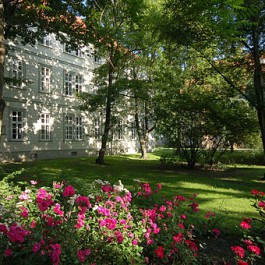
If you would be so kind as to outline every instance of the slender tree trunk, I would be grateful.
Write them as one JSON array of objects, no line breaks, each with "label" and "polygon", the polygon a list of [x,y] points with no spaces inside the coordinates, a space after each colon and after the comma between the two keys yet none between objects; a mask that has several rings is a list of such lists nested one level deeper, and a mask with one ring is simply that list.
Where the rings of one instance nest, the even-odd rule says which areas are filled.
[{"label": "slender tree trunk", "polygon": [[2,128],[3,114],[5,107],[5,101],[3,97],[4,78],[4,71],[5,53],[4,34],[4,8],[3,1],[0,1],[0,139],[1,141],[2,132]]},{"label": "slender tree trunk", "polygon": [[259,42],[259,38],[260,38],[257,27],[253,26],[252,34],[253,42],[253,47],[254,69],[254,86],[256,98],[256,108],[261,135],[263,147],[264,159],[264,163],[265,161],[265,109],[264,94],[265,90],[264,86],[264,82],[262,79],[262,71],[260,59]]},{"label": "slender tree trunk", "polygon": [[111,88],[113,81],[113,75],[114,71],[113,62],[113,48],[111,48],[110,53],[109,71],[108,74],[108,89],[107,93],[106,104],[105,121],[104,132],[102,136],[101,145],[98,156],[96,160],[96,163],[99,164],[105,164],[104,159],[106,151],[107,144],[109,135],[109,133],[111,126],[110,121],[111,123],[111,103],[112,99],[111,92]]}]

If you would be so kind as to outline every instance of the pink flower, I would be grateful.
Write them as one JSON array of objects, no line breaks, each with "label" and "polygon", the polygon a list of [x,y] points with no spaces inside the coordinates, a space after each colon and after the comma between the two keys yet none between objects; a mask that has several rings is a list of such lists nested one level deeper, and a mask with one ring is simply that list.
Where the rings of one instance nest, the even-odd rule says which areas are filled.
[{"label": "pink flower", "polygon": [[157,187],[160,191],[162,189],[162,185],[159,183],[158,182]]},{"label": "pink flower", "polygon": [[260,201],[258,204],[258,206],[264,209],[265,209],[265,202],[264,201]]},{"label": "pink flower", "polygon": [[23,217],[26,217],[24,218],[28,217],[28,212],[27,208],[26,208],[23,206],[20,207],[20,208],[22,211],[20,215]]},{"label": "pink flower", "polygon": [[66,187],[65,188],[62,194],[64,195],[62,196],[69,197],[70,197],[74,195],[75,193],[74,187],[70,185],[69,185]]},{"label": "pink flower", "polygon": [[54,209],[54,213],[55,213],[60,216],[63,216],[64,214],[65,213],[61,210],[60,209],[61,205],[60,207],[60,204],[56,203]]},{"label": "pink flower", "polygon": [[30,199],[29,193],[28,193],[25,191],[23,191],[19,197],[20,200],[24,200],[25,201],[29,199]]},{"label": "pink flower", "polygon": [[113,191],[113,187],[110,185],[102,185],[101,188],[103,192],[112,192]]},{"label": "pink flower", "polygon": [[82,213],[78,213],[77,225],[76,223],[75,228],[79,229],[80,228],[84,226],[85,222],[85,214]]},{"label": "pink flower", "polygon": [[99,227],[106,226],[108,229],[113,230],[116,228],[117,220],[113,218],[108,218],[101,220],[99,224],[101,226]]},{"label": "pink flower", "polygon": [[194,244],[196,243],[190,240],[185,240],[185,242],[189,248],[195,252],[199,251],[198,250],[198,248],[196,244]]},{"label": "pink flower", "polygon": [[186,215],[184,214],[183,214],[179,217],[182,219],[186,219]]},{"label": "pink flower", "polygon": [[12,253],[12,249],[9,248],[5,249],[4,254],[7,258],[8,257],[11,256],[13,252]]},{"label": "pink flower", "polygon": [[244,242],[246,245],[253,245],[253,242],[251,240],[245,239]]},{"label": "pink flower", "polygon": [[0,224],[0,232],[1,232],[5,234],[7,233],[7,228],[5,224]]},{"label": "pink flower", "polygon": [[251,227],[252,226],[248,223],[243,221],[240,223],[240,226],[244,229],[250,229]]},{"label": "pink flower", "polygon": [[55,203],[52,200],[52,196],[47,191],[43,189],[40,189],[37,191],[37,195],[36,200],[38,206],[41,211],[46,211],[49,207],[53,205]]},{"label": "pink flower", "polygon": [[53,182],[53,186],[55,189],[59,189],[63,187],[62,186],[65,184],[61,183]]},{"label": "pink flower", "polygon": [[78,250],[77,253],[78,258],[81,263],[84,263],[86,261],[86,257],[90,255],[91,251],[90,249],[86,249],[84,250]]},{"label": "pink flower", "polygon": [[231,249],[238,257],[243,258],[244,258],[245,254],[245,251],[242,247],[238,246],[231,246]]},{"label": "pink flower", "polygon": [[213,228],[215,229],[212,229],[212,233],[213,232],[215,237],[217,238],[220,234],[220,230],[217,229],[217,228]]},{"label": "pink flower", "polygon": [[122,233],[120,231],[116,231],[115,234],[116,238],[118,243],[122,243],[124,238],[123,237]]},{"label": "pink flower", "polygon": [[161,259],[163,259],[165,257],[164,252],[164,248],[162,246],[158,246],[156,250],[155,248],[155,251],[154,251],[157,257]]},{"label": "pink flower", "polygon": [[78,196],[75,202],[79,205],[79,206],[88,208],[91,207],[91,204],[89,200],[86,196]]},{"label": "pink flower", "polygon": [[11,242],[16,242],[23,243],[27,234],[29,233],[20,226],[15,223],[9,228],[9,232],[8,230],[7,235],[8,236]]},{"label": "pink flower", "polygon": [[189,205],[192,209],[194,212],[199,212],[199,208],[198,208],[199,206],[200,205],[194,202],[193,203]]},{"label": "pink flower", "polygon": [[158,209],[162,212],[165,212],[166,211],[166,207],[163,205]]},{"label": "pink flower", "polygon": [[175,200],[180,201],[186,201],[186,198],[185,197],[181,195],[177,195],[175,198]]},{"label": "pink flower", "polygon": [[41,244],[39,243],[35,243],[32,248],[32,250],[35,254],[36,253],[40,250],[41,246]]},{"label": "pink flower", "polygon": [[254,245],[249,245],[251,246],[247,246],[247,249],[253,253],[257,255],[260,255],[260,248],[259,247]]},{"label": "pink flower", "polygon": [[30,182],[32,185],[36,185],[37,183],[38,182],[34,180],[30,180]]},{"label": "pink flower", "polygon": [[173,236],[173,240],[177,243],[181,243],[184,237],[182,233],[179,233],[175,236]]},{"label": "pink flower", "polygon": [[37,227],[36,226],[36,220],[32,220],[30,227],[33,228]]},{"label": "pink flower", "polygon": [[82,263],[84,263],[86,259],[86,256],[83,250],[78,250],[77,252],[78,260]]},{"label": "pink flower", "polygon": [[53,264],[54,265],[59,265],[60,262],[61,248],[60,244],[50,244],[49,246],[51,250],[50,254],[49,255]]},{"label": "pink flower", "polygon": [[179,223],[178,226],[180,229],[185,229],[184,225],[181,223]]},{"label": "pink flower", "polygon": [[132,241],[132,245],[137,245],[138,243],[139,242],[135,239]]}]

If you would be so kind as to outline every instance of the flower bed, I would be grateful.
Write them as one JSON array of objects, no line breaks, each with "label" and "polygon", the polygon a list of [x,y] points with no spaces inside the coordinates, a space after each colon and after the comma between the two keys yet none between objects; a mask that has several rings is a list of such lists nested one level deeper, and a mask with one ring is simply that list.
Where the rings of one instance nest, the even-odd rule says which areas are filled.
[{"label": "flower bed", "polygon": [[[159,183],[154,189],[148,184],[136,180],[137,187],[132,193],[123,186],[121,182],[115,185],[99,180],[95,181],[86,195],[77,193],[74,187],[64,182],[54,182],[52,186],[42,187],[32,179],[27,185],[11,187],[5,180],[1,184],[5,191],[1,195],[0,222],[0,259],[3,264],[94,264],[194,264],[209,264],[199,258],[200,244],[205,236],[217,238],[221,232],[215,227],[215,214],[209,211],[203,219],[199,213],[199,206],[196,200],[196,194],[189,199],[181,195],[176,195],[172,199],[164,198],[158,195],[162,187]],[[251,264],[262,250],[259,246],[262,242],[255,243],[254,239],[247,245],[248,256],[238,245],[231,248],[235,253],[238,264]],[[245,219],[241,226],[246,230],[250,229],[251,223],[250,219]],[[254,206],[264,215],[264,208],[260,199]],[[222,260],[223,264],[229,264]]]}]

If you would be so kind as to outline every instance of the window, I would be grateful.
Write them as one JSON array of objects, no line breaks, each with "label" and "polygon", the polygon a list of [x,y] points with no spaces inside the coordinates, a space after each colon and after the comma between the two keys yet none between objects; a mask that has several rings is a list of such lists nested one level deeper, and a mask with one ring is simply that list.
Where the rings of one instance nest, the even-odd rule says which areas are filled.
[{"label": "window", "polygon": [[84,81],[82,76],[80,75],[76,75],[75,90],[76,93],[78,93],[82,92],[83,88]]},{"label": "window", "polygon": [[76,118],[76,140],[82,140],[83,138],[83,121],[81,116],[77,117]]},{"label": "window", "polygon": [[94,121],[94,136],[96,140],[99,140],[101,138],[102,130],[101,122],[100,118],[96,118]]},{"label": "window", "polygon": [[52,38],[51,34],[46,34],[48,35],[44,36],[43,41],[43,45],[50,47],[52,46]]},{"label": "window", "polygon": [[73,140],[73,116],[71,116],[67,115],[65,118],[65,139],[68,140]]},{"label": "window", "polygon": [[[72,73],[65,73],[65,95],[70,96],[71,96],[75,93],[79,93],[82,92],[84,84],[84,80],[82,75],[76,74],[76,75]],[[74,89],[75,87],[75,91]]]},{"label": "window", "polygon": [[65,95],[71,95],[69,96],[73,95],[73,78],[72,74],[68,73],[66,73],[65,76]]},{"label": "window", "polygon": [[11,64],[11,75],[10,77],[15,80],[13,80],[13,85],[19,87],[21,87],[21,83],[23,78],[23,64],[22,60],[16,58],[12,58]]},{"label": "window", "polygon": [[41,78],[40,83],[40,91],[43,92],[50,92],[51,75],[51,69],[47,67],[43,67],[45,66],[41,67],[40,76],[41,74],[40,80]]},{"label": "window", "polygon": [[50,140],[50,115],[48,114],[41,114],[41,124],[40,139],[46,141]]},{"label": "window", "polygon": [[80,49],[82,48],[76,47],[78,48],[74,48],[69,44],[65,44],[65,52],[71,55],[74,55],[79,57],[83,57],[84,56],[84,52]]},{"label": "window", "polygon": [[65,140],[82,140],[83,138],[83,118],[82,116],[78,116],[74,117],[74,115],[66,115],[65,118]]},{"label": "window", "polygon": [[11,118],[11,139],[14,140],[20,141],[23,140],[23,134],[24,130],[23,121],[23,112],[21,111],[12,111]]},{"label": "window", "polygon": [[124,125],[123,121],[119,121],[116,126],[113,133],[113,139],[119,140],[123,140],[124,136]]},{"label": "window", "polygon": [[137,133],[136,132],[136,126],[135,122],[132,122],[131,125],[131,129],[130,127],[131,131],[131,140],[136,140]]}]

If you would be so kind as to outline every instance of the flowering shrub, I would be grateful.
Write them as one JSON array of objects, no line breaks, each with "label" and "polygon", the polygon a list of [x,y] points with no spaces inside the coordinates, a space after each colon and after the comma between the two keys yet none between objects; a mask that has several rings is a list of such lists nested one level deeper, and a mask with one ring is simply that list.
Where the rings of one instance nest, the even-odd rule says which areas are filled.
[{"label": "flowering shrub", "polygon": [[214,217],[213,213],[207,213],[203,227],[197,228],[195,224],[196,216],[199,211],[199,206],[195,201],[196,195],[190,198],[186,198],[180,195],[175,196],[172,200],[165,199],[158,203],[150,205],[145,204],[139,207],[139,202],[143,199],[147,201],[163,188],[159,183],[154,191],[149,184],[139,182],[139,189],[134,196],[119,182],[116,186],[98,179],[92,186],[88,197],[77,193],[74,187],[63,182],[54,182],[52,187],[38,187],[37,181],[30,181],[31,186],[25,186],[22,190],[17,187],[9,187],[7,183],[1,182],[6,188],[6,192],[1,195],[0,222],[0,260],[5,264],[51,264],[55,265],[64,264],[155,264],[195,264],[199,249],[198,230],[210,231],[215,237],[220,233],[218,229],[206,229],[206,225],[211,224],[210,219]]},{"label": "flowering shrub", "polygon": [[262,239],[262,236],[265,237],[265,233],[258,232],[258,236],[255,236],[255,225],[257,226],[261,225],[264,229],[265,221],[265,196],[264,198],[265,193],[257,190],[252,190],[251,193],[255,197],[255,201],[252,205],[257,211],[259,214],[259,218],[252,219],[250,218],[245,218],[241,221],[240,226],[242,228],[243,232],[242,244],[235,246],[231,246],[231,250],[234,252],[237,265],[248,265],[253,264],[257,259],[261,257],[262,251],[264,254],[265,246],[265,238]]}]

